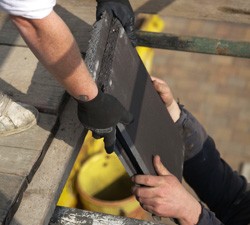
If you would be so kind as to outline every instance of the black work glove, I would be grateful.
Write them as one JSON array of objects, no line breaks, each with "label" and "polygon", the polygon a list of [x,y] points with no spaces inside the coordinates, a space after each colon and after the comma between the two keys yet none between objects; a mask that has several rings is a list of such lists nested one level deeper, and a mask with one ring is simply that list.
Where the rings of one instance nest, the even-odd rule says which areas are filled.
[{"label": "black work glove", "polygon": [[106,11],[110,14],[119,19],[132,43],[133,46],[135,47],[137,43],[137,39],[135,34],[135,30],[134,23],[135,19],[133,11],[131,6],[128,0],[97,0],[97,5],[96,18],[98,21],[101,17],[104,11]]},{"label": "black work glove", "polygon": [[116,126],[119,122],[125,125],[129,124],[133,121],[133,116],[126,110],[116,98],[108,94],[106,94],[99,90],[98,94],[95,98],[91,100],[86,102],[77,100],[78,104],[78,118],[85,128],[91,130],[94,138],[99,138],[104,137],[105,148],[107,153],[109,154],[113,152],[116,138]]}]

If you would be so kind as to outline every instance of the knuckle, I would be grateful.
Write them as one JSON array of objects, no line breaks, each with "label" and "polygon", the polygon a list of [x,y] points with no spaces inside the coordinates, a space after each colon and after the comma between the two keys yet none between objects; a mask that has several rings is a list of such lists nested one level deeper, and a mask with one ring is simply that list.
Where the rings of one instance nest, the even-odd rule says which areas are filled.
[{"label": "knuckle", "polygon": [[158,191],[157,193],[157,197],[161,198],[165,197],[165,193],[162,192],[164,191]]},{"label": "knuckle", "polygon": [[151,180],[150,177],[145,177],[145,184],[148,185],[149,185]]},{"label": "knuckle", "polygon": [[155,205],[154,210],[154,211],[156,214],[160,214],[160,209],[162,208],[158,205]]}]

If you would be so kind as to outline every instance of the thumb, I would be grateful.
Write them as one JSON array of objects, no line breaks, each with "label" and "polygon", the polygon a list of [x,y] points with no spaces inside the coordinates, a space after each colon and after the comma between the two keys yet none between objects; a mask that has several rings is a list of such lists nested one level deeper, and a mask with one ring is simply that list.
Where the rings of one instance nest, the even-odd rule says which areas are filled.
[{"label": "thumb", "polygon": [[171,175],[171,174],[162,163],[159,155],[155,155],[153,161],[154,167],[156,171],[159,176]]}]

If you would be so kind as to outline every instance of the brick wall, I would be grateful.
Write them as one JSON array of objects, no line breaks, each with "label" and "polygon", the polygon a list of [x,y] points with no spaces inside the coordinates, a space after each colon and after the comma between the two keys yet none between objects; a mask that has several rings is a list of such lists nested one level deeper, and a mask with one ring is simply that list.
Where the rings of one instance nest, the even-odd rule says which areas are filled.
[{"label": "brick wall", "polygon": [[[239,169],[241,163],[246,162],[250,162],[250,59],[246,59],[223,56],[216,56],[194,53],[181,52],[156,49],[153,70],[153,75],[161,78],[168,82],[174,94],[201,122],[205,127],[210,135],[214,138],[222,155],[234,169]],[[189,20],[170,17],[172,18],[164,18],[166,25],[164,32],[183,35],[187,35],[200,36],[214,38],[222,38],[231,40],[246,41],[250,41],[250,26],[227,23],[207,22],[196,20]]]}]

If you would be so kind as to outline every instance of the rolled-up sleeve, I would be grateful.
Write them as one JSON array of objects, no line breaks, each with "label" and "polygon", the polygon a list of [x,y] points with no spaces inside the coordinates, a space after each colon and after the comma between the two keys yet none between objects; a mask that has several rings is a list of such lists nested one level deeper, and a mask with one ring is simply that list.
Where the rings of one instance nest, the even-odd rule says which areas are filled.
[{"label": "rolled-up sleeve", "polygon": [[53,9],[56,3],[56,0],[0,0],[0,9],[11,15],[20,16],[31,19],[41,19],[49,15]]},{"label": "rolled-up sleeve", "polygon": [[223,223],[217,219],[214,213],[203,207],[202,210],[202,211],[199,221],[197,225],[223,225]]}]

